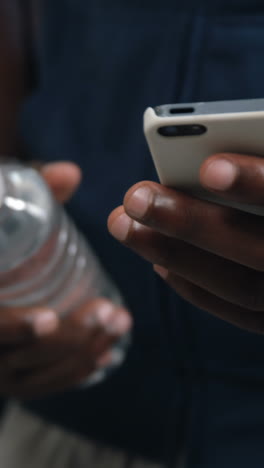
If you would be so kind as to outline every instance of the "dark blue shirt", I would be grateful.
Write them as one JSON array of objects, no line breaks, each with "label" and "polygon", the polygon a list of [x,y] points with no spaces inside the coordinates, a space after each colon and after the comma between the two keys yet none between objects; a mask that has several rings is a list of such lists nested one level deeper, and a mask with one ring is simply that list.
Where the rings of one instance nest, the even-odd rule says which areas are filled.
[{"label": "dark blue shirt", "polygon": [[263,448],[264,432],[264,338],[239,330],[187,304],[172,291],[153,273],[152,266],[113,240],[106,230],[106,219],[111,210],[121,203],[125,191],[134,183],[144,179],[157,179],[142,133],[142,113],[147,106],[168,103],[207,100],[220,100],[264,97],[264,1],[248,0],[205,1],[115,0],[46,0],[43,15],[44,22],[39,47],[38,65],[39,77],[37,89],[25,105],[22,117],[22,129],[30,154],[43,160],[71,159],[81,165],[84,176],[81,187],[68,207],[70,213],[90,241],[120,289],[135,318],[134,342],[126,364],[105,383],[88,390],[70,392],[30,403],[31,410],[86,437],[102,441],[144,456],[169,463],[175,459],[180,448],[184,445],[189,467],[260,467],[264,458]]}]

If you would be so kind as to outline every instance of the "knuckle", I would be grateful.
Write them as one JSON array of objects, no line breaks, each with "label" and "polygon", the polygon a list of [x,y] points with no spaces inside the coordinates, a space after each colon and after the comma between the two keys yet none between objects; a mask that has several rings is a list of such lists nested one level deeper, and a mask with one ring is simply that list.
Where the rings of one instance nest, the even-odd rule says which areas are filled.
[{"label": "knuckle", "polygon": [[182,193],[172,194],[166,196],[156,193],[153,199],[153,203],[149,207],[142,220],[147,223],[151,227],[163,226],[164,230],[169,235],[175,237],[182,237],[187,238],[193,236],[194,229],[197,229],[197,215],[200,215],[197,211],[197,200],[194,199]]},{"label": "knuckle", "polygon": [[175,236],[179,235],[185,239],[192,238],[194,233],[197,235],[197,230],[199,230],[199,223],[197,223],[197,218],[196,214],[195,205],[196,201],[192,199],[188,199],[186,203],[185,197],[182,196],[179,200],[176,208],[175,213],[177,213],[177,218],[175,225]]},{"label": "knuckle", "polygon": [[101,299],[97,299],[87,302],[82,308],[78,310],[72,318],[72,322],[74,322],[79,326],[85,325],[89,328],[99,327],[103,327],[108,321],[113,311],[114,306],[112,302],[106,299],[99,298]]}]

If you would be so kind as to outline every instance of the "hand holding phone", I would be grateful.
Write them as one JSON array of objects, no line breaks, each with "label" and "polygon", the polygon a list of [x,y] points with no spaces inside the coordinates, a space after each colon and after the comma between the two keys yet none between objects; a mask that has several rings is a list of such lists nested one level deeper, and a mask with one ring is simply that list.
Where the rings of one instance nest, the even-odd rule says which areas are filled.
[{"label": "hand holding phone", "polygon": [[[221,121],[220,112],[198,117],[195,123],[189,118],[193,111],[189,111],[189,115],[177,114],[177,125],[204,125],[207,131],[199,135],[185,135],[160,139],[159,127],[175,126],[175,115],[162,117],[152,110],[147,111],[145,123],[146,132],[162,183],[176,187],[180,186],[183,192],[151,181],[142,181],[130,188],[125,196],[123,204],[111,213],[108,223],[109,229],[113,236],[152,264],[156,272],[181,296],[199,308],[248,331],[264,334],[264,253],[263,242],[264,232],[263,217],[240,210],[229,208],[237,204],[243,208],[255,209],[264,212],[264,159],[258,156],[262,156],[264,130],[262,105],[263,101],[254,104],[257,108],[242,112],[243,128],[242,133],[240,120],[236,114],[241,112],[230,113],[228,123],[226,118],[227,110],[223,103],[223,127],[211,126],[211,120]],[[203,185],[218,203],[209,203],[188,193],[194,189],[199,191]],[[175,144],[191,140],[188,153],[183,143],[181,147],[182,151],[175,151]],[[208,130],[217,136],[220,131],[221,137],[203,140]],[[225,153],[231,142],[235,145],[229,149],[235,153]],[[186,159],[193,172],[186,171]],[[199,136],[201,144],[199,153],[195,141],[199,141]],[[229,135],[228,145],[223,137]],[[223,150],[224,154],[210,155]],[[236,133],[234,133],[234,121],[236,121]],[[248,141],[243,132],[250,136]],[[170,170],[166,167],[171,163]]]},{"label": "hand holding phone", "polygon": [[200,167],[210,155],[228,153],[251,155],[264,157],[264,98],[255,100],[230,101],[205,103],[196,103],[177,105],[166,105],[147,109],[144,116],[144,131],[159,178],[162,184],[188,193],[200,198],[223,204],[254,213],[262,215],[264,211],[262,206],[251,205],[221,198],[205,190],[200,183]]}]

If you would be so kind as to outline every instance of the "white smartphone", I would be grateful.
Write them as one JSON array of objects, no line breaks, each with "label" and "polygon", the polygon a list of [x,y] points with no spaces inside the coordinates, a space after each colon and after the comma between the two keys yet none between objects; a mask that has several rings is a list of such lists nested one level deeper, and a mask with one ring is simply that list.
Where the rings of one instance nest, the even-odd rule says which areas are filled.
[{"label": "white smartphone", "polygon": [[154,108],[148,108],[144,115],[144,132],[161,184],[186,192],[203,199],[230,206],[260,215],[264,215],[264,207],[248,205],[234,202],[227,202],[211,194],[202,188],[199,182],[199,170],[204,160],[215,153],[239,153],[264,157],[264,99],[256,99],[252,100],[228,101],[165,105]]}]

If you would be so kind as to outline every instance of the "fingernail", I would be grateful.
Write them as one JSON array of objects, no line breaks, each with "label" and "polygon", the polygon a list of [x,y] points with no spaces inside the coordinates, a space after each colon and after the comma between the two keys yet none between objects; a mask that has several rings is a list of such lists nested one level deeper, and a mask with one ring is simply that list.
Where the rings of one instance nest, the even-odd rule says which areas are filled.
[{"label": "fingernail", "polygon": [[126,209],[131,216],[140,219],[145,215],[147,211],[152,197],[152,193],[150,189],[147,187],[140,187],[131,195],[126,203]]},{"label": "fingernail", "polygon": [[168,274],[168,270],[163,267],[158,265],[154,265],[154,270],[161,278],[165,280],[167,278]]},{"label": "fingernail", "polygon": [[209,163],[202,176],[202,181],[204,185],[211,189],[215,190],[224,191],[230,189],[234,182],[237,176],[238,172],[236,166],[229,161],[222,159],[224,160],[216,160]]},{"label": "fingernail", "polygon": [[95,316],[95,320],[98,324],[103,325],[107,324],[111,318],[114,309],[114,305],[109,303],[110,304],[107,303],[100,306],[94,315]]},{"label": "fingernail", "polygon": [[57,329],[59,322],[59,320],[57,314],[52,310],[46,310],[32,317],[32,325],[35,335],[40,336],[48,335],[52,333]]},{"label": "fingernail", "polygon": [[130,317],[127,315],[120,315],[115,319],[107,326],[106,331],[110,334],[115,334],[120,335],[124,334],[130,330],[132,322]]},{"label": "fingernail", "polygon": [[110,233],[118,240],[122,242],[126,240],[132,221],[125,213],[123,213],[114,220],[109,229]]}]

